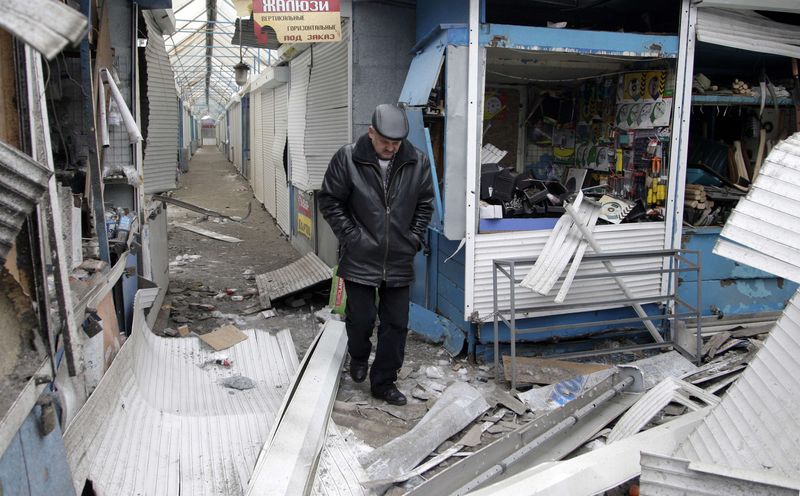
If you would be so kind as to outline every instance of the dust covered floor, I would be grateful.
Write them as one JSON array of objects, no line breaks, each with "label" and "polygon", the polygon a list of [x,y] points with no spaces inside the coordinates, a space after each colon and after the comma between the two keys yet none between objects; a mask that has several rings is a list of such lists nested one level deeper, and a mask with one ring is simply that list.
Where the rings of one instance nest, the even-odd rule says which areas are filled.
[{"label": "dust covered floor", "polygon": [[[321,295],[307,294],[306,304],[296,308],[276,304],[277,316],[266,320],[254,308],[258,301],[255,275],[282,267],[300,257],[271,217],[253,195],[248,183],[214,146],[207,146],[199,149],[190,162],[189,172],[181,176],[178,189],[172,194],[174,198],[232,217],[245,218],[240,222],[210,217],[172,205],[167,206],[170,271],[170,287],[154,330],[157,334],[184,325],[197,334],[203,334],[229,322],[240,328],[291,329],[294,342],[301,356],[318,330],[312,311],[321,307],[326,300]],[[175,225],[177,223],[190,224],[213,232],[238,238],[242,242],[230,243],[191,232]],[[249,203],[253,208],[246,218]]]}]

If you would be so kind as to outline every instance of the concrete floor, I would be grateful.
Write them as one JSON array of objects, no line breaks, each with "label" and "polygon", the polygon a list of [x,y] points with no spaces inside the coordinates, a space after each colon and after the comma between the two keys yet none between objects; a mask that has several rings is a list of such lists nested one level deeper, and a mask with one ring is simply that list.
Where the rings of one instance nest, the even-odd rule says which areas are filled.
[{"label": "concrete floor", "polygon": [[[154,331],[161,334],[165,327],[177,328],[176,316],[188,319],[190,329],[199,333],[207,332],[227,322],[232,322],[241,328],[290,329],[299,357],[303,356],[321,326],[313,314],[327,304],[327,287],[317,288],[305,295],[306,304],[298,308],[290,308],[282,302],[276,302],[277,318],[264,319],[258,315],[244,315],[246,309],[257,301],[255,282],[244,271],[260,274],[280,267],[300,257],[271,217],[254,197],[248,183],[215,147],[207,146],[200,149],[190,163],[189,172],[180,178],[180,187],[172,194],[175,198],[231,216],[245,216],[248,202],[252,203],[252,214],[242,222],[222,222],[173,206],[169,206],[170,291]],[[428,342],[411,332],[407,343],[406,360],[398,386],[409,398],[409,406],[394,409],[370,396],[368,381],[357,385],[349,378],[346,365],[342,373],[332,418],[345,432],[351,442],[365,450],[379,446],[411,429],[440,394],[440,390],[453,381],[466,381],[479,388],[493,388],[488,369],[468,363],[465,359],[450,357],[440,345]],[[241,239],[242,243],[227,243],[190,232],[176,226],[174,222],[196,223],[200,227]],[[235,295],[245,295],[244,301],[233,301],[229,295],[218,297],[227,287],[236,289]],[[221,314],[197,309],[196,304],[212,304]]]}]

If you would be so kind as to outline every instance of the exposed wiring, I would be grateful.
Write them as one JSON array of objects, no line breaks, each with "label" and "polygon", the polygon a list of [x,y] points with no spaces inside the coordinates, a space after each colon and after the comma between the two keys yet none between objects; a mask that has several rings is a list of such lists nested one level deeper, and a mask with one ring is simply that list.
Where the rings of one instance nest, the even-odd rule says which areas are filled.
[{"label": "exposed wiring", "polygon": [[64,72],[69,80],[73,82],[81,91],[83,98],[89,98],[82,85],[82,84],[77,81],[73,78],[69,72],[68,62],[65,56],[61,52],[61,56],[64,60],[64,66],[65,64]]},{"label": "exposed wiring", "polygon": [[[51,92],[49,96],[50,105],[49,108],[53,117],[54,123],[56,124],[55,129],[60,141],[66,157],[67,166],[71,165],[71,157],[64,138],[61,124],[58,118],[58,113],[55,107],[55,103]],[[47,77],[44,84],[45,92],[45,97],[48,98],[47,93],[47,88],[50,81],[51,73],[49,61],[45,60],[45,64],[47,71]],[[60,65],[56,56],[57,70],[59,74],[58,82],[60,87]]]}]

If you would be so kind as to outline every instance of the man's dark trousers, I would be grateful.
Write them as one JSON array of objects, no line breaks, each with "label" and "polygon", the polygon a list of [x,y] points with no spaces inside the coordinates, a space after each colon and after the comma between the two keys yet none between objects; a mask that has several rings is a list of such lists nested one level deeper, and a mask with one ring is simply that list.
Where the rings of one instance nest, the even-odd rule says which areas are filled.
[{"label": "man's dark trousers", "polygon": [[409,305],[409,286],[397,287],[388,287],[383,283],[377,288],[379,301],[377,310],[375,304],[375,295],[376,287],[345,280],[347,298],[346,303],[346,327],[348,338],[348,350],[352,363],[367,364],[371,350],[370,338],[374,328],[376,309],[380,318],[377,343],[376,356],[369,373],[372,393],[381,393],[393,385],[397,378],[397,373],[403,362],[407,332]]}]

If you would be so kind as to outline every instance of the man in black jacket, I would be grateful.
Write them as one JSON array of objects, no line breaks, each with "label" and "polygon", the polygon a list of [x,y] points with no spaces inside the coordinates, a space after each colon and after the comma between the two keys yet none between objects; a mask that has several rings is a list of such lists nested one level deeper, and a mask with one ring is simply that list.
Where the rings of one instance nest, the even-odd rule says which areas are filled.
[{"label": "man in black jacket", "polygon": [[[414,279],[413,258],[424,245],[424,236],[433,211],[433,193],[430,167],[427,157],[407,140],[408,124],[404,111],[394,105],[384,104],[376,106],[369,131],[354,143],[342,147],[329,163],[318,199],[322,213],[338,239],[340,246],[338,274],[344,279],[347,296],[346,321],[351,376],[356,383],[366,379],[376,310],[380,320],[375,359],[369,372],[372,395],[391,404],[404,405],[407,398],[396,388],[397,373],[403,362],[407,331],[409,303],[409,286]],[[379,302],[376,309],[376,288]]]}]

